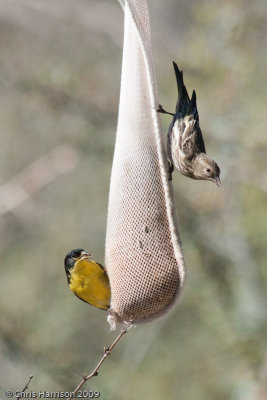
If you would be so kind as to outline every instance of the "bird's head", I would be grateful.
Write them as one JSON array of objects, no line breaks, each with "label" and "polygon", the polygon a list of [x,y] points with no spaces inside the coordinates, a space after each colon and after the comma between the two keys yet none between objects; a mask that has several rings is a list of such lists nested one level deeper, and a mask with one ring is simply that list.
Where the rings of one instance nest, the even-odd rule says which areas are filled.
[{"label": "bird's head", "polygon": [[74,267],[75,262],[79,259],[83,260],[84,259],[89,259],[91,256],[91,254],[80,248],[70,251],[66,256],[64,261],[65,269],[68,276],[69,274],[69,270]]},{"label": "bird's head", "polygon": [[204,153],[199,153],[195,159],[194,164],[194,175],[195,179],[208,180],[213,182],[219,187],[221,186],[220,175],[220,169],[216,162],[210,158]]}]

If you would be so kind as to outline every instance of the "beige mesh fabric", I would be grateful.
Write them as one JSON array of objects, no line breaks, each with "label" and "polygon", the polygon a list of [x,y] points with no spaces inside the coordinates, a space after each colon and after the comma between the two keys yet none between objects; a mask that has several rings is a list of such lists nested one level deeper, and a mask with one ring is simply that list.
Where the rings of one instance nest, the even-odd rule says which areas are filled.
[{"label": "beige mesh fabric", "polygon": [[158,114],[155,110],[158,104],[151,54],[149,15],[146,0],[119,0],[125,11],[124,40],[120,99],[117,133],[110,187],[106,241],[106,266],[110,281],[112,294],[110,320],[119,319],[126,321],[133,319],[135,323],[143,322],[158,317],[167,311],[174,302],[184,283],[185,271],[183,258],[176,221],[172,185],[167,178],[167,162],[163,136]]}]

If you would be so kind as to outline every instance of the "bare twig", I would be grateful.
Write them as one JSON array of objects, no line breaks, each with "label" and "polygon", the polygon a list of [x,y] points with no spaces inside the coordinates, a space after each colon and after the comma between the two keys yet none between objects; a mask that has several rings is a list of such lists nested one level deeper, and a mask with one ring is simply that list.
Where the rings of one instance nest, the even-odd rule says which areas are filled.
[{"label": "bare twig", "polygon": [[9,181],[1,186],[0,187],[0,215],[9,211],[13,212],[19,206],[26,201],[30,199],[32,195],[43,187],[47,185],[58,177],[74,168],[78,164],[79,156],[76,151],[66,144],[64,144],[55,148],[46,155],[33,162],[17,175]]},{"label": "bare twig", "polygon": [[82,380],[79,384],[71,394],[71,396],[66,400],[69,400],[74,397],[75,397],[75,395],[78,391],[87,381],[93,377],[98,375],[98,371],[100,367],[108,356],[112,353],[111,352],[115,346],[119,341],[121,338],[128,330],[131,326],[133,322],[131,319],[121,330],[119,334],[113,342],[108,348],[104,348],[104,353],[102,357],[94,369],[91,373],[87,375],[87,374],[84,375]]},{"label": "bare twig", "polygon": [[22,393],[23,393],[28,389],[30,381],[32,380],[33,376],[34,375],[30,375],[28,381],[25,386],[20,392],[20,396],[16,398],[18,399],[16,400],[20,400],[22,396],[21,397]]}]

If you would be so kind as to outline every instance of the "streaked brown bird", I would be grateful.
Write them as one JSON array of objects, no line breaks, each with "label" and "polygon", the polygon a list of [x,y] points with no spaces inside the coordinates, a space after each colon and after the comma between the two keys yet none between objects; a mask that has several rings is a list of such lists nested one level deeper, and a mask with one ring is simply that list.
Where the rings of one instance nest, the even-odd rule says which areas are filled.
[{"label": "streaked brown bird", "polygon": [[196,101],[196,93],[194,89],[190,99],[183,80],[183,72],[178,68],[177,64],[173,62],[176,78],[178,90],[178,97],[175,112],[174,114],[167,112],[160,104],[157,111],[163,113],[169,114],[173,116],[172,122],[169,127],[167,138],[167,150],[170,166],[170,180],[174,167],[175,167],[184,175],[193,179],[204,180],[208,180],[214,182],[217,186],[221,186],[220,175],[220,169],[216,162],[207,156],[204,142],[201,130],[199,124],[199,118]]}]

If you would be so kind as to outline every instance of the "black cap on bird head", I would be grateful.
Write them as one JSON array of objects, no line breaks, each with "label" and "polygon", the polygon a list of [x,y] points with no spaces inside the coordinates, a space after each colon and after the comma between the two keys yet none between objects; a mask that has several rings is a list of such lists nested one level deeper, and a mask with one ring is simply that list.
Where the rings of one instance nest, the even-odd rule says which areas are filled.
[{"label": "black cap on bird head", "polygon": [[68,271],[73,267],[75,263],[79,258],[83,258],[86,259],[90,257],[91,255],[83,249],[79,248],[72,250],[66,255],[64,262],[66,272],[68,275]]}]

